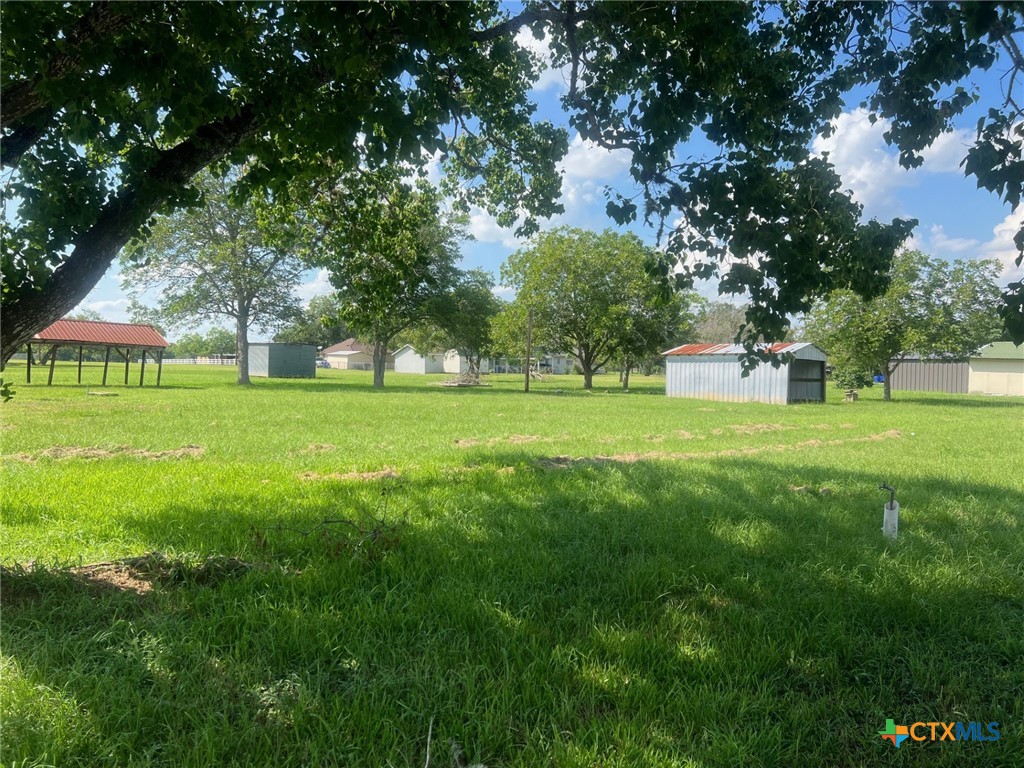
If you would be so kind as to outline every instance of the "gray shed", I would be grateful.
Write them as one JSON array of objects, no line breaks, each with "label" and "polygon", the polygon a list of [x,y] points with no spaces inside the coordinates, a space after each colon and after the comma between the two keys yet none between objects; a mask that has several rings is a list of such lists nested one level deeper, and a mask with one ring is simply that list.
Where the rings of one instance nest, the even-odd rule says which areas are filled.
[{"label": "gray shed", "polygon": [[251,376],[278,378],[316,378],[316,349],[315,345],[276,343],[251,343],[249,347],[249,371]]},{"label": "gray shed", "polygon": [[968,393],[968,364],[966,360],[958,361],[931,360],[914,357],[908,357],[898,362],[898,366],[891,376],[891,388],[895,391],[922,391],[958,394]]},{"label": "gray shed", "polygon": [[746,377],[742,376],[741,357],[745,350],[740,344],[686,344],[664,353],[666,364],[666,394],[670,397],[681,397],[736,402],[759,402],[775,404],[785,404],[799,402],[823,402],[825,398],[825,353],[812,343],[777,343],[766,348],[776,354],[789,356],[789,361],[777,368],[762,362]]}]

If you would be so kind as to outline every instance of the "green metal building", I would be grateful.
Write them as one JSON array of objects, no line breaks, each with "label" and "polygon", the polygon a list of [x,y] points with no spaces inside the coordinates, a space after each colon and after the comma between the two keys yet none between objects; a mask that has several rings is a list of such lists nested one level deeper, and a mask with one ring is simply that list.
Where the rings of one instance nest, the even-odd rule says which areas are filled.
[{"label": "green metal building", "polygon": [[275,378],[316,378],[316,347],[312,345],[277,343],[251,343],[249,347],[249,371],[251,376],[257,376]]}]

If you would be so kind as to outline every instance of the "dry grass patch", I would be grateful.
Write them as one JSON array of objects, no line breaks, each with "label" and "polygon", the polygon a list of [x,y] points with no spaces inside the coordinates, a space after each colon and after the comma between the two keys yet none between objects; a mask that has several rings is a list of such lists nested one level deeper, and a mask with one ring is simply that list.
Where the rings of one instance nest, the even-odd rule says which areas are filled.
[{"label": "dry grass patch", "polygon": [[792,429],[796,429],[796,427],[776,423],[772,424],[767,423],[765,424],[751,424],[729,425],[732,430],[736,433],[749,435],[762,433],[779,431]]},{"label": "dry grass patch", "polygon": [[202,456],[206,449],[200,445],[189,444],[177,449],[154,451],[135,448],[125,445],[109,448],[85,446],[67,446],[59,445],[34,453],[23,453],[13,454],[7,458],[30,463],[33,463],[40,459],[62,460],[75,459],[93,460],[114,458],[123,456],[153,460],[182,458]]},{"label": "dry grass patch", "polygon": [[771,446],[754,446],[705,452],[677,452],[655,451],[622,453],[608,456],[600,455],[589,457],[574,457],[564,456],[546,457],[533,462],[534,466],[544,469],[565,469],[575,466],[611,463],[630,464],[642,461],[657,460],[688,461],[688,460],[745,456],[768,452],[781,452],[870,441],[874,442],[899,438],[903,435],[898,429],[862,437],[844,439],[824,440],[813,439],[791,444],[779,444]]},{"label": "dry grass patch", "polygon": [[188,583],[210,586],[242,575],[253,569],[268,570],[267,565],[249,563],[235,557],[211,556],[201,559],[184,559],[172,558],[161,552],[151,552],[140,556],[67,568],[44,568],[34,564],[0,569],[0,605],[12,607],[38,601],[47,593],[70,587],[83,587],[92,592],[103,594],[117,594],[130,593],[140,597],[149,594],[157,585],[176,585]]},{"label": "dry grass patch", "polygon": [[312,443],[301,452],[305,454],[317,454],[330,452],[335,450],[336,446],[332,444],[322,443]]},{"label": "dry grass patch", "polygon": [[400,476],[398,472],[392,468],[385,468],[381,470],[360,472],[357,471],[345,473],[329,473],[323,474],[310,471],[305,472],[298,475],[300,479],[308,481],[348,481],[352,480],[365,481],[369,481],[381,479],[394,479]]},{"label": "dry grass patch", "polygon": [[477,438],[467,438],[455,439],[453,442],[457,447],[464,448],[480,445],[494,446],[502,444],[519,445],[543,441],[550,439],[535,435],[520,435],[516,434],[502,437],[495,437],[484,440]]}]

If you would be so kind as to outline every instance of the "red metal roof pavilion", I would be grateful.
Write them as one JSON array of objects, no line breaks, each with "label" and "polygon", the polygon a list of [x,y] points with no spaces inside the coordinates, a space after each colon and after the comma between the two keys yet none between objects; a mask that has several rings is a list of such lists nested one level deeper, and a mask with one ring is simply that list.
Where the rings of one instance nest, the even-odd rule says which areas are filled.
[{"label": "red metal roof pavilion", "polygon": [[[52,383],[57,348],[61,346],[79,346],[78,369],[78,383],[81,383],[83,347],[104,347],[106,351],[103,372],[103,385],[106,385],[110,355],[112,348],[125,362],[125,385],[128,385],[129,367],[132,350],[142,351],[140,386],[144,384],[146,352],[155,353],[158,365],[157,386],[160,385],[163,352],[169,344],[158,331],[151,325],[84,320],[61,319],[33,336],[31,342],[51,348],[48,386]],[[27,381],[31,383],[32,352],[30,343],[28,347]]]}]

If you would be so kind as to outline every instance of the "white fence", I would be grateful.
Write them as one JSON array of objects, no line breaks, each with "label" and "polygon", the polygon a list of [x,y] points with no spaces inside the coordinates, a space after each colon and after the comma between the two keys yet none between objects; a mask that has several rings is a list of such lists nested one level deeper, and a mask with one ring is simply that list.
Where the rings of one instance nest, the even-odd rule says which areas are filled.
[{"label": "white fence", "polygon": [[199,357],[197,358],[165,358],[162,364],[185,364],[192,365],[196,364],[209,365],[228,365],[233,366],[237,364],[235,358],[215,358]]}]

